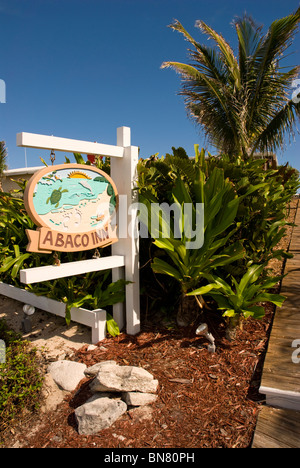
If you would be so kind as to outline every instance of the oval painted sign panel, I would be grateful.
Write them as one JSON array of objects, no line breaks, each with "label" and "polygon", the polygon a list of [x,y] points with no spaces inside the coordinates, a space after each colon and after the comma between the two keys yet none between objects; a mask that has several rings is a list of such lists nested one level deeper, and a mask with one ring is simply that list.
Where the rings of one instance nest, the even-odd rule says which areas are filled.
[{"label": "oval painted sign panel", "polygon": [[110,244],[117,241],[116,236],[111,227],[111,220],[116,211],[118,204],[118,194],[115,184],[107,174],[93,166],[76,164],[64,164],[44,168],[34,174],[27,184],[24,196],[24,201],[27,212],[35,224],[40,228],[36,231],[27,231],[30,242],[27,250],[44,252],[59,251],[73,251],[86,250]]}]

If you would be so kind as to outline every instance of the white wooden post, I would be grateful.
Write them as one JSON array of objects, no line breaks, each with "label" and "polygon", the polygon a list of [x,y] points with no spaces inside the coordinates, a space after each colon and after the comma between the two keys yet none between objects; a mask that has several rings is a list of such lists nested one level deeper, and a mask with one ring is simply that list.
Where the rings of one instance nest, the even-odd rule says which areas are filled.
[{"label": "white wooden post", "polygon": [[[112,245],[112,257],[108,260],[104,259],[75,262],[57,267],[48,266],[34,269],[21,271],[21,281],[26,283],[34,281],[36,282],[55,277],[55,278],[64,277],[85,272],[100,270],[104,267],[112,268],[113,282],[123,278],[131,283],[126,286],[125,302],[126,318],[126,330],[128,334],[136,335],[140,330],[140,296],[139,273],[139,238],[135,235],[137,219],[137,206],[132,207],[138,200],[137,193],[134,189],[136,184],[137,177],[138,147],[131,146],[131,132],[129,127],[119,127],[117,131],[117,146],[68,139],[51,136],[39,135],[28,133],[17,133],[17,146],[37,148],[70,152],[81,152],[85,154],[98,154],[111,157],[111,176],[117,187],[120,201],[117,219],[119,241]],[[91,326],[93,330],[93,341],[97,340],[104,332],[104,325],[103,315],[106,311],[98,310]],[[113,306],[114,317],[121,330],[125,324],[124,303]]]},{"label": "white wooden post", "polygon": [[[121,127],[117,129],[117,146],[124,147],[124,154],[123,158],[111,158],[111,176],[117,186],[120,199],[120,202],[117,219],[119,240],[116,244],[112,245],[112,255],[125,255],[125,280],[132,282],[126,286],[126,329],[128,334],[136,335],[140,330],[140,295],[139,272],[139,239],[134,237],[135,226],[137,218],[137,209],[130,210],[131,205],[138,200],[137,193],[134,189],[137,178],[138,147],[131,146],[131,132],[129,127]],[[121,329],[124,325],[124,308],[123,304],[116,304],[113,309],[114,318]],[[114,282],[122,278],[122,268],[114,269],[112,273]]]},{"label": "white wooden post", "polygon": [[109,269],[121,269],[125,265],[124,256],[111,256],[109,257],[105,257],[98,259],[83,260],[66,263],[62,263],[59,267],[52,265],[32,268],[20,270],[20,281],[25,284],[32,284],[45,281],[84,274],[89,272],[102,271]]},{"label": "white wooden post", "polygon": [[93,310],[94,316],[94,323],[92,327],[92,344],[97,343],[102,340],[106,337],[106,311],[101,309],[95,309],[97,310]]},{"label": "white wooden post", "polygon": [[122,148],[118,148],[115,146],[104,144],[64,138],[58,137],[21,132],[17,134],[17,146],[61,151],[65,152],[102,155],[103,156],[110,156],[120,158],[124,157]]}]

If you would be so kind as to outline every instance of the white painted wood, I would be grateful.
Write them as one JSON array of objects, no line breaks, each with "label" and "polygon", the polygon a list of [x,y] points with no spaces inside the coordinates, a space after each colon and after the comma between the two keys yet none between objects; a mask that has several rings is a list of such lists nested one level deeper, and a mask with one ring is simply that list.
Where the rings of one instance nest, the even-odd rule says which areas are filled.
[{"label": "white painted wood", "polygon": [[114,255],[116,256],[105,257],[98,259],[93,259],[67,263],[62,264],[58,266],[51,265],[47,266],[25,269],[20,271],[20,281],[25,284],[31,284],[65,277],[78,275],[96,271],[100,271],[122,267],[125,265],[125,259],[123,255]]},{"label": "white painted wood", "polygon": [[99,143],[88,142],[79,140],[68,139],[59,137],[35,134],[23,132],[17,134],[17,146],[51,150],[69,152],[76,152],[84,154],[92,154],[113,157],[122,158],[124,154],[123,148],[116,146]]},{"label": "white painted wood", "polygon": [[[106,322],[107,316],[106,311],[101,309],[96,309],[98,310],[93,310],[94,316],[94,324],[92,327],[92,344],[93,344],[97,343],[105,338],[107,329]],[[71,318],[72,316],[72,308],[71,310]]]},{"label": "white painted wood", "polygon": [[37,167],[32,167],[13,169],[3,171],[3,176],[8,177],[16,176],[21,175],[29,175],[33,174],[38,171],[44,168],[46,166],[35,166]]},{"label": "white painted wood", "polygon": [[120,147],[127,147],[131,146],[131,131],[130,127],[126,127],[125,126],[117,128],[117,146]]},{"label": "white painted wood", "polygon": [[[0,282],[0,294],[26,304],[32,305],[38,309],[45,311],[64,318],[66,310],[66,305],[58,301],[42,296],[38,296],[31,292]],[[96,343],[102,340],[106,337],[106,311],[102,309],[97,309],[93,311],[82,308],[71,308],[71,317],[72,321],[91,327],[92,334],[91,339],[92,343]]]},{"label": "white painted wood", "polygon": [[[137,218],[137,208],[133,206],[137,199],[137,193],[134,189],[136,185],[137,176],[138,148],[131,145],[131,130],[127,127],[119,127],[117,131],[117,146],[68,139],[51,136],[33,134],[24,132],[17,134],[17,146],[79,153],[100,155],[112,157],[111,162],[111,176],[117,186],[119,194],[119,208],[117,218],[119,241],[112,245],[112,257],[70,263],[59,266],[49,266],[20,271],[21,282],[27,284],[97,271],[108,269],[112,269],[113,281],[123,278],[131,282],[126,288],[126,329],[129,334],[137,334],[140,330],[140,301],[139,278],[139,240],[135,233]],[[113,307],[114,317],[118,324],[121,330],[125,323],[124,304],[118,304]],[[96,330],[98,325],[93,327],[94,333],[102,336],[102,332]]]},{"label": "white painted wood", "polygon": [[[126,325],[127,333],[134,335],[140,331],[140,297],[139,274],[139,239],[134,235],[135,227],[137,220],[137,209],[130,210],[131,205],[138,201],[137,193],[134,189],[136,185],[137,177],[138,147],[131,146],[130,128],[126,127],[120,127],[117,131],[117,145],[124,146],[124,155],[123,159],[111,159],[111,176],[118,188],[119,198],[119,208],[117,218],[119,241],[111,246],[113,255],[125,255],[125,280],[132,282],[126,286]],[[114,307],[114,318],[120,327],[124,321],[122,308],[119,304]],[[113,271],[113,282],[120,278],[120,271]]]},{"label": "white painted wood", "polygon": [[[126,323],[125,317],[126,299],[126,295],[125,297],[125,302],[123,303],[118,303],[113,305],[113,317],[119,328],[119,330],[121,330],[125,327]],[[117,282],[119,280],[124,280],[125,278],[125,269],[123,268],[116,268],[112,270],[112,280],[113,282]]]},{"label": "white painted wood", "polygon": [[269,406],[300,411],[300,392],[295,392],[291,391],[283,390],[261,386],[259,390],[259,394],[266,395],[266,404]]}]

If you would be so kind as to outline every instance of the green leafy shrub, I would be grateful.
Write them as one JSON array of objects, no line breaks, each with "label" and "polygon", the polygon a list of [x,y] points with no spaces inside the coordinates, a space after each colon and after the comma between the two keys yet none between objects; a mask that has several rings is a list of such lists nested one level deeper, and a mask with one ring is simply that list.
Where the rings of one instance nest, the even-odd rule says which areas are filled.
[{"label": "green leafy shrub", "polygon": [[299,187],[299,172],[287,165],[274,169],[264,169],[265,163],[264,159],[243,161],[239,158],[233,163],[226,155],[219,158],[210,157],[207,163],[210,171],[215,167],[222,167],[226,176],[233,182],[238,194],[241,198],[236,220],[240,223],[239,238],[244,239],[244,245],[246,252],[245,260],[256,263],[267,262],[273,258],[284,258],[288,256],[284,251],[275,249],[278,243],[286,233],[286,218],[289,204],[292,198],[296,194]]},{"label": "green leafy shrub", "polygon": [[25,209],[23,200],[17,196],[23,192],[24,185],[20,184],[22,188],[18,191],[14,191],[12,194],[8,193],[0,192],[0,277],[1,281],[20,287],[19,276],[20,269],[25,268],[37,267],[43,264],[49,264],[49,257],[32,253],[25,252],[28,242],[25,230],[34,228],[33,223],[27,214]]},{"label": "green leafy shrub", "polygon": [[[261,303],[266,302],[272,303],[279,307],[283,305],[285,297],[279,294],[270,294],[267,291],[273,288],[281,279],[281,277],[275,277],[264,279],[262,277],[265,265],[252,265],[238,282],[232,275],[227,282],[222,278],[211,275],[206,276],[210,283],[210,289],[208,293],[216,301],[219,310],[224,311],[222,316],[226,318],[229,324],[228,337],[231,338],[231,330],[235,330],[238,325],[242,325],[243,321],[251,317],[255,319],[260,319],[265,315],[265,310]],[[189,292],[188,296],[196,296],[202,293],[202,288]]]},{"label": "green leafy shrub", "polygon": [[[234,308],[239,293],[235,288],[246,276],[249,269],[258,264],[262,272],[256,280],[255,286],[263,290],[264,282],[278,282],[278,278],[268,277],[267,263],[274,258],[288,258],[290,254],[277,247],[280,240],[286,235],[288,205],[299,188],[299,173],[287,165],[272,169],[265,169],[265,159],[243,161],[240,157],[233,161],[225,155],[218,157],[208,156],[195,145],[195,157],[190,159],[182,148],[173,149],[173,155],[168,154],[160,159],[155,156],[139,162],[139,191],[141,200],[150,208],[151,203],[177,203],[181,206],[185,203],[204,202],[204,245],[199,249],[190,251],[185,248],[186,238],[175,239],[172,231],[169,239],[161,238],[161,231],[156,237],[152,232],[154,250],[149,248],[152,272],[170,277],[180,284],[181,298],[193,296],[200,298],[200,305],[205,305],[202,295],[208,296],[216,301],[217,307],[222,295],[225,300],[228,288],[232,288],[230,294],[233,304],[227,304],[227,310],[235,310],[234,316],[240,316],[244,306],[240,304]],[[229,287],[216,291],[216,283],[213,277],[218,278]],[[264,295],[265,299],[269,298],[271,303],[271,296]],[[160,279],[163,287],[165,279]],[[253,314],[256,318],[260,314]]]},{"label": "green leafy shrub", "polygon": [[39,370],[39,364],[35,348],[31,348],[30,343],[21,339],[19,335],[10,330],[7,326],[4,321],[0,321],[0,337],[6,344],[6,362],[0,365],[0,431],[3,431],[17,416],[20,417],[25,409],[32,411],[38,407],[41,387],[43,382],[43,378]]},{"label": "green leafy shrub", "polygon": [[[0,192],[0,281],[19,287],[24,288],[19,279],[19,273],[21,269],[33,268],[53,264],[53,255],[26,252],[28,241],[25,229],[36,229],[25,209],[23,199],[19,197],[24,191],[27,182],[19,182],[20,189],[11,193]],[[125,300],[125,281],[121,280],[112,284],[109,278],[111,272],[105,271],[76,276],[51,282],[44,282],[25,286],[26,290],[66,303],[66,321],[69,325],[71,318],[70,313],[71,307],[104,308]],[[62,262],[69,262],[88,259],[91,252],[79,252],[77,253],[58,253],[58,259]],[[107,328],[108,332],[114,336],[119,333],[118,325],[108,313]],[[77,160],[82,163],[80,155],[76,155]]]}]

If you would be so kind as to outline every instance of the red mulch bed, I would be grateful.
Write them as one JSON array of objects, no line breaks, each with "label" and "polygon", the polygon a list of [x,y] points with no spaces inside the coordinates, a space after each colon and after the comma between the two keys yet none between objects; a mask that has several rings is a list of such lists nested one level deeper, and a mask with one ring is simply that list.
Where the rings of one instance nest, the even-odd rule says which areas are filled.
[{"label": "red mulch bed", "polygon": [[[260,321],[248,320],[238,332],[235,342],[228,342],[225,337],[225,326],[217,316],[211,314],[204,317],[216,339],[217,350],[214,355],[207,351],[207,343],[204,337],[195,337],[195,327],[170,329],[157,327],[150,323],[143,325],[141,333],[134,337],[123,334],[114,338],[110,337],[100,343],[96,350],[90,351],[85,347],[76,352],[73,359],[85,363],[90,366],[100,361],[113,359],[120,364],[140,366],[152,373],[159,382],[158,400],[151,406],[153,410],[150,420],[145,420],[128,413],[122,416],[111,428],[104,430],[93,436],[80,436],[77,431],[74,409],[84,403],[90,395],[88,378],[82,382],[79,388],[58,407],[57,411],[43,415],[31,415],[21,428],[13,429],[5,435],[4,442],[5,447],[13,446],[17,442],[18,446],[29,448],[154,448],[247,448],[251,445],[258,414],[265,398],[258,392],[262,368],[274,311],[274,307],[267,303],[265,317]],[[277,263],[274,267],[276,275],[282,268],[282,264]],[[290,238],[291,228],[285,241],[287,248]],[[38,425],[38,430],[30,435],[30,431]]]},{"label": "red mulch bed", "polygon": [[[81,448],[85,447],[118,448],[213,448],[217,447],[232,448],[246,448],[250,446],[259,410],[263,397],[258,394],[259,378],[268,337],[268,332],[272,315],[271,307],[262,321],[256,322],[249,320],[238,334],[236,340],[230,343],[224,337],[224,326],[211,323],[210,329],[216,337],[217,351],[214,355],[206,350],[207,343],[204,338],[195,336],[195,328],[167,330],[143,327],[145,331],[134,337],[123,334],[114,338],[108,338],[100,343],[95,351],[87,351],[85,347],[78,351],[73,358],[90,366],[99,361],[115,359],[119,364],[141,366],[151,372],[159,382],[158,401],[152,405],[153,411],[151,420],[141,420],[126,414],[110,428],[102,431],[95,436],[82,436],[78,434],[73,410],[82,404],[90,395],[88,386],[89,380],[83,381],[80,387],[54,412],[27,422],[23,428],[8,434],[5,446],[13,446],[16,439],[21,447],[40,448]],[[29,435],[33,425],[41,425],[35,434]]]}]

